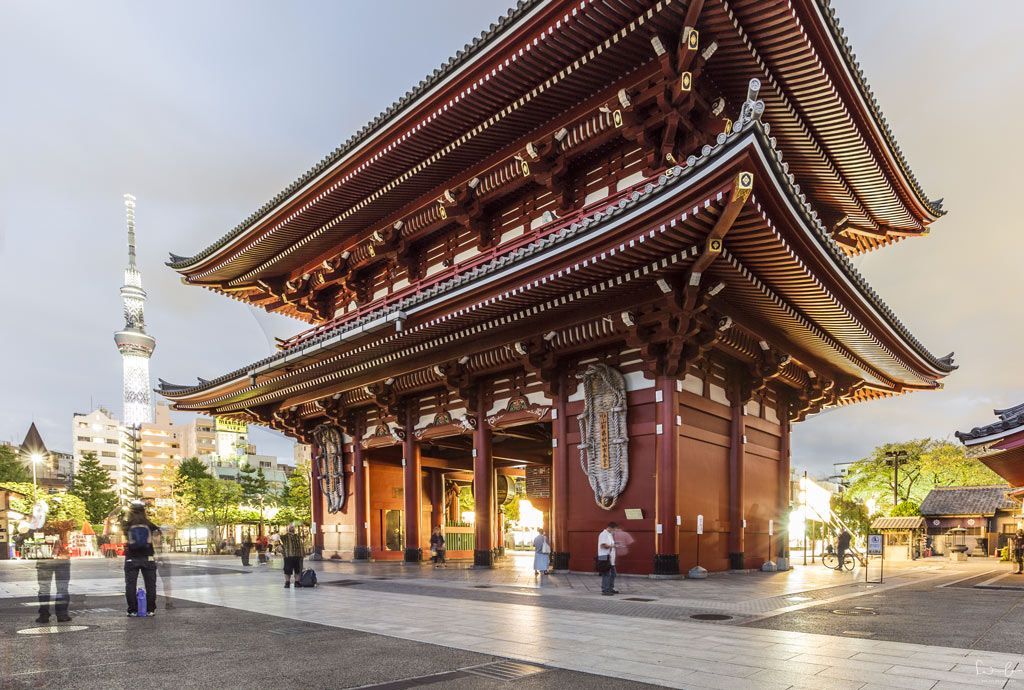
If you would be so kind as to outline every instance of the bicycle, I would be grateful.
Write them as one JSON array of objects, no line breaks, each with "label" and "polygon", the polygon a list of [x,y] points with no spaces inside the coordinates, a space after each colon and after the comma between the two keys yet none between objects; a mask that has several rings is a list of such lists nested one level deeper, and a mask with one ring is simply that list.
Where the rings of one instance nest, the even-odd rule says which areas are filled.
[{"label": "bicycle", "polygon": [[839,571],[843,570],[848,571],[853,571],[855,564],[855,558],[851,553],[847,552],[844,554],[843,563],[839,563],[838,554],[831,552],[822,556],[822,564],[827,567]]}]

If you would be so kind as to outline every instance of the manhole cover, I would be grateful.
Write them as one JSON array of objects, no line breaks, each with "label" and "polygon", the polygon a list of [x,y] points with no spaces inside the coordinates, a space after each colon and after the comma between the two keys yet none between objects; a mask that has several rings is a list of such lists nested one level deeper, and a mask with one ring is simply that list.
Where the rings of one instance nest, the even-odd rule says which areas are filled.
[{"label": "manhole cover", "polygon": [[518,662],[497,662],[475,667],[460,669],[465,673],[503,681],[510,681],[523,678],[546,671],[544,667]]},{"label": "manhole cover", "polygon": [[856,616],[862,616],[877,615],[877,612],[873,609],[866,607],[853,607],[855,608],[831,610],[834,615]]},{"label": "manhole cover", "polygon": [[628,597],[623,599],[624,601],[647,602],[652,602],[657,600],[652,598],[632,597]]},{"label": "manhole cover", "polygon": [[695,614],[690,616],[691,619],[706,621],[719,621],[730,620],[734,617],[728,615],[720,614]]},{"label": "manhole cover", "polygon": [[16,631],[18,634],[31,635],[57,634],[61,633],[79,631],[88,629],[88,626],[80,625],[49,625],[24,629]]}]

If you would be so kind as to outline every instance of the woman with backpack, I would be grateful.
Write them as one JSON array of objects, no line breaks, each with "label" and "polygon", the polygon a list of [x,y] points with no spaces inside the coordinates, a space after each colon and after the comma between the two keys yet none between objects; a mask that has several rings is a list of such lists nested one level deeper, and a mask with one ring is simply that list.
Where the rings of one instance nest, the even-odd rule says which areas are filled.
[{"label": "woman with backpack", "polygon": [[146,598],[146,616],[154,616],[156,607],[156,589],[157,563],[153,560],[155,553],[153,543],[155,535],[160,535],[160,528],[148,519],[144,503],[140,501],[133,501],[126,517],[121,526],[125,539],[125,562],[124,566],[127,613],[129,617],[138,615],[137,585],[139,573],[143,576]]}]

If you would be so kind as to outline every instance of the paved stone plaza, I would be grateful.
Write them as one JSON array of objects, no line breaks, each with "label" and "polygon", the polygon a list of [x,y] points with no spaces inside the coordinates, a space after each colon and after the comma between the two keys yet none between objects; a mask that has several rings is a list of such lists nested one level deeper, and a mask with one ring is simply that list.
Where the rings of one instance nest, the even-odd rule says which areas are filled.
[{"label": "paved stone plaza", "polygon": [[[0,563],[0,609],[3,647],[12,651],[0,686],[61,686],[92,647],[135,650],[154,661],[153,669],[193,669],[193,686],[238,685],[271,658],[292,658],[294,663],[266,663],[267,677],[277,681],[309,679],[312,687],[353,687],[384,682],[389,687],[485,687],[489,682],[526,687],[631,687],[628,681],[686,688],[863,688],[1024,687],[1024,589],[992,589],[992,580],[1019,587],[1006,564],[985,560],[956,565],[933,559],[888,569],[883,584],[865,584],[862,572],[843,575],[814,564],[781,574],[741,573],[714,575],[706,581],[676,581],[620,576],[618,598],[601,597],[593,574],[533,576],[527,559],[511,558],[495,570],[473,570],[460,563],[443,570],[392,563],[318,562],[322,585],[315,590],[284,590],[276,567],[241,568],[236,558],[174,558],[161,585],[177,605],[148,621],[124,619],[119,592],[120,561],[75,560],[72,575],[72,625],[89,626],[84,630],[36,636],[17,633],[36,626],[34,563]],[[527,676],[505,682],[473,671],[504,660],[524,661]],[[118,653],[96,674],[98,688],[115,684],[128,673]],[[147,685],[161,685],[160,675],[147,676]],[[708,614],[722,620],[710,622],[691,618]]]}]

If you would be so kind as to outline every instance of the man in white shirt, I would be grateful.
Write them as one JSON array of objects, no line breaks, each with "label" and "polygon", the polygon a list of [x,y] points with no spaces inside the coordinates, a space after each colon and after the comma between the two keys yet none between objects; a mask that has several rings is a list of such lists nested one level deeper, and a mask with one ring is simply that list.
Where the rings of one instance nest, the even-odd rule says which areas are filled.
[{"label": "man in white shirt", "polygon": [[602,575],[602,594],[608,596],[619,593],[614,588],[614,584],[616,573],[615,565],[616,561],[616,545],[614,534],[618,529],[617,523],[609,522],[606,529],[601,532],[598,539],[598,570]]}]

